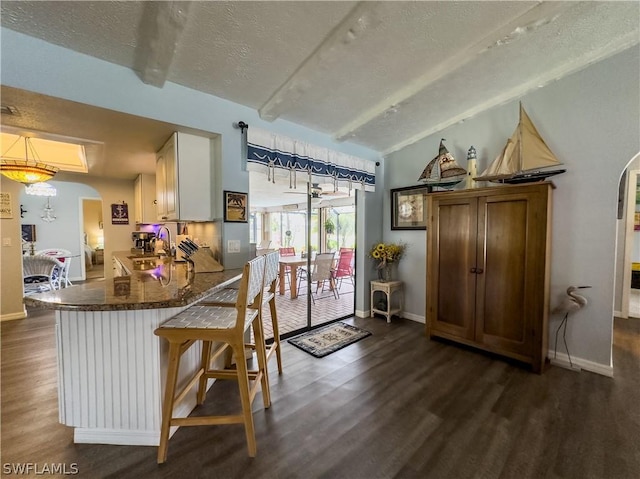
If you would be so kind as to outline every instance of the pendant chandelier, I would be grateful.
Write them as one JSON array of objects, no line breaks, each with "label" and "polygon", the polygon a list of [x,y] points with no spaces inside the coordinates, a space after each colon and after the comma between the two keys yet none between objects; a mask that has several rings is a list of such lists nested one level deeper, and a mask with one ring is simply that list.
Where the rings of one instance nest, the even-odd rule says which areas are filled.
[{"label": "pendant chandelier", "polygon": [[[57,167],[41,162],[33,146],[29,137],[20,136],[1,156],[0,173],[6,177],[12,180],[29,185],[40,182],[44,182],[52,178],[58,171]],[[24,156],[9,155],[12,149],[18,150],[17,144],[23,139],[24,147]]]}]

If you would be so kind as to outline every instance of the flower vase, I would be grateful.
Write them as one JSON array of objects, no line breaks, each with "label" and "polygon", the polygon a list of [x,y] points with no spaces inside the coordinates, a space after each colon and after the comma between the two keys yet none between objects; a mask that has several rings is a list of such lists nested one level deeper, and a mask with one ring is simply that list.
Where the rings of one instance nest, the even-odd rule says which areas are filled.
[{"label": "flower vase", "polygon": [[395,267],[395,263],[389,262],[383,264],[382,263],[378,269],[378,277],[379,281],[386,282],[390,282],[394,280],[395,273],[394,271]]}]

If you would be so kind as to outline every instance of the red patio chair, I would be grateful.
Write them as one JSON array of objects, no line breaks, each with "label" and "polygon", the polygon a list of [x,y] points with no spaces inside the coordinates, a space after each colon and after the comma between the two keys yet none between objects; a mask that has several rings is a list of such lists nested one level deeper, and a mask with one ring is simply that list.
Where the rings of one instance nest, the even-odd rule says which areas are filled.
[{"label": "red patio chair", "polygon": [[348,278],[352,285],[354,284],[353,279],[353,266],[352,266],[354,255],[354,248],[340,248],[337,264],[333,271],[334,280],[337,280],[338,284],[338,288],[340,288],[344,278]]}]

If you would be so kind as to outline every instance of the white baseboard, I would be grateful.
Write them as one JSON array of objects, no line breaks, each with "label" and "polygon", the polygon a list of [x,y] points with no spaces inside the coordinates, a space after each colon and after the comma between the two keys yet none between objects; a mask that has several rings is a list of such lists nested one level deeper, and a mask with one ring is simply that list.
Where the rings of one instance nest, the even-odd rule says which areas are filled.
[{"label": "white baseboard", "polygon": [[3,315],[0,316],[0,322],[27,318],[27,313],[23,306],[23,311],[21,312],[12,313]]},{"label": "white baseboard", "polygon": [[133,445],[142,446],[159,446],[160,431],[142,431],[120,430],[85,428],[75,428],[74,433],[74,443],[93,444]]},{"label": "white baseboard", "polygon": [[400,315],[404,318],[420,323],[424,324],[426,323],[425,318],[424,316],[417,315],[412,313],[404,312]]},{"label": "white baseboard", "polygon": [[[159,446],[160,438],[160,430],[133,430],[78,427],[74,429],[74,443],[95,444],[127,445],[142,446]],[[174,417],[187,417],[195,407],[195,392],[194,395],[194,401],[188,401],[179,405],[174,412]],[[178,426],[171,426],[169,436],[172,437],[174,433],[178,430]],[[215,380],[211,380],[206,390],[208,390]]]},{"label": "white baseboard", "polygon": [[[403,312],[398,316],[420,323],[425,324],[425,320],[424,316],[417,315],[413,313]],[[355,316],[361,318],[367,318],[371,317],[371,311],[369,310],[364,311],[360,310],[355,310]]]},{"label": "white baseboard", "polygon": [[622,312],[620,311],[615,311],[614,309],[614,316],[617,317],[621,318],[625,318],[622,314]]},{"label": "white baseboard", "polygon": [[557,352],[557,357],[554,359],[554,350],[549,350],[548,354],[551,364],[573,370],[580,370],[580,369],[602,375],[608,377],[613,377],[613,367],[590,361],[582,358],[571,356],[571,363],[573,363],[573,368],[571,367],[568,354],[561,352]]}]

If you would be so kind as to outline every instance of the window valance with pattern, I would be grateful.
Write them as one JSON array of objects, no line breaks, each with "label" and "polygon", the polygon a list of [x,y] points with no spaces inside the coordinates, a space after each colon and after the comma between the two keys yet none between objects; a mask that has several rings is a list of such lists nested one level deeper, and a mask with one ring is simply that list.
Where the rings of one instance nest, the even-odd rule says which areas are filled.
[{"label": "window valance with pattern", "polygon": [[256,128],[250,126],[247,133],[247,168],[251,171],[261,171],[265,173],[269,181],[275,181],[276,177],[288,177],[291,188],[296,188],[298,182],[307,183],[332,183],[334,188],[343,187],[371,191],[375,191],[375,163],[363,159],[322,147]]}]

